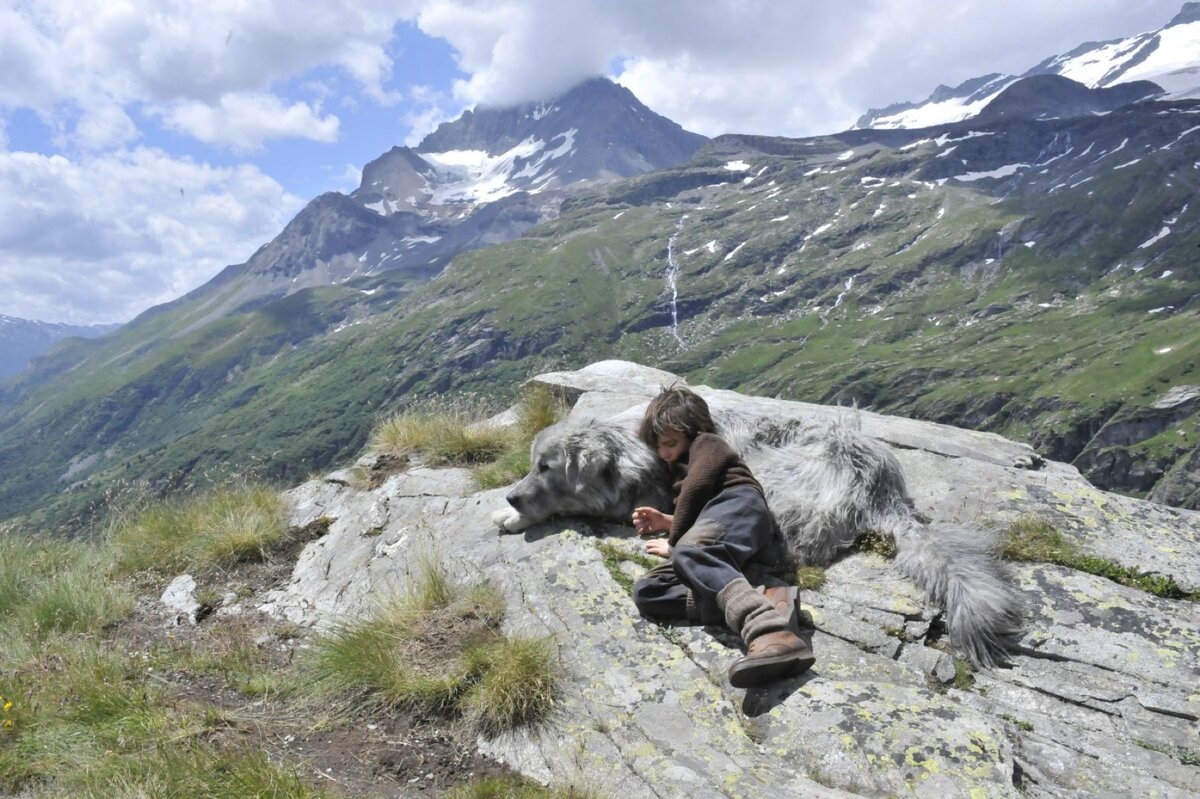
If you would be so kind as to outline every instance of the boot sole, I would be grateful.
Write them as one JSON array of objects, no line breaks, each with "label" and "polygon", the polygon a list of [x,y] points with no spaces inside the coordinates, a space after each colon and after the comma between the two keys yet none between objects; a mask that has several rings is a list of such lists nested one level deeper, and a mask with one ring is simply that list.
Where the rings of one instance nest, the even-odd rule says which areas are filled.
[{"label": "boot sole", "polygon": [[736,688],[749,688],[779,679],[798,675],[807,671],[815,661],[815,656],[789,653],[770,657],[759,658],[746,662],[738,662],[729,668],[729,683]]}]

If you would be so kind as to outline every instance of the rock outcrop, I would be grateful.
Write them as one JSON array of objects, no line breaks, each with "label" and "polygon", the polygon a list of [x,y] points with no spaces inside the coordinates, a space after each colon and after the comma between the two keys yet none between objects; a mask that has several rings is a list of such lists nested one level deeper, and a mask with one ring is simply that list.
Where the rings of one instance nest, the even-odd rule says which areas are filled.
[{"label": "rock outcrop", "polygon": [[[978,673],[968,686],[943,643],[940,614],[878,554],[853,552],[828,569],[825,586],[802,594],[813,621],[818,662],[809,674],[748,692],[730,688],[724,670],[739,653],[737,638],[716,628],[661,628],[640,618],[613,571],[632,576],[642,567],[604,555],[601,540],[633,553],[640,547],[630,528],[577,518],[545,523],[517,535],[499,535],[488,517],[504,503],[504,490],[476,491],[468,471],[416,467],[369,491],[351,468],[287,492],[295,526],[330,517],[329,532],[304,549],[289,585],[269,596],[268,611],[315,627],[366,612],[376,601],[404,587],[424,556],[434,555],[461,578],[494,580],[507,594],[511,631],[555,636],[565,681],[556,712],[546,727],[479,742],[484,750],[537,780],[588,785],[606,796],[665,797],[905,795],[910,796],[1182,796],[1199,794],[1200,616],[1194,601],[1162,599],[1094,575],[1044,563],[1012,566],[1027,607],[1025,632],[1011,666]],[[1052,524],[1089,554],[1148,572],[1170,574],[1186,592],[1200,590],[1200,515],[1098,491],[1069,466],[1040,460],[1030,448],[992,435],[860,411],[863,430],[889,444],[902,463],[917,510],[929,517],[978,524],[981,535],[995,535],[1018,518],[1035,517]],[[627,363],[605,362],[585,369],[536,377],[574,403],[572,413],[635,419],[644,401],[674,376]],[[698,388],[711,403],[735,406],[746,413],[831,418],[850,411]]]}]

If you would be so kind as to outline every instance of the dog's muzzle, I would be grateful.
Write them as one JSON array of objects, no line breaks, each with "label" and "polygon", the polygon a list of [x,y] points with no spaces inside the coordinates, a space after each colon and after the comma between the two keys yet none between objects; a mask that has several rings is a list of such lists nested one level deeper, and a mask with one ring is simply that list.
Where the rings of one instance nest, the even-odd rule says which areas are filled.
[{"label": "dog's muzzle", "polygon": [[505,499],[514,509],[521,511],[521,507],[524,502],[524,497],[514,491],[508,494]]}]

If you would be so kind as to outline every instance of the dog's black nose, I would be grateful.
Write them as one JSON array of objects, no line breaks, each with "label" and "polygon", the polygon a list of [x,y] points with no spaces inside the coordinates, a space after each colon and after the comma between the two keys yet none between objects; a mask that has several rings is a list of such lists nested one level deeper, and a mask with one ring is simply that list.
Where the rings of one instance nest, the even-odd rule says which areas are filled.
[{"label": "dog's black nose", "polygon": [[515,492],[511,492],[506,497],[506,501],[516,510],[521,510],[521,506],[523,499],[520,495]]}]

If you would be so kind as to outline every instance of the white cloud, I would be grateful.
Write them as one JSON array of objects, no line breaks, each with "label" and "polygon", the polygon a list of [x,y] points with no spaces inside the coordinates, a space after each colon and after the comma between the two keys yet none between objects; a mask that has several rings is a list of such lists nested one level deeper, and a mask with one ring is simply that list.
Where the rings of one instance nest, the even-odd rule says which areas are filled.
[{"label": "white cloud", "polygon": [[0,314],[77,323],[123,322],[150,305],[172,300],[214,276],[225,265],[246,260],[263,242],[273,237],[303,204],[251,165],[219,169],[145,147],[75,160],[29,153],[0,153]]},{"label": "white cloud", "polygon": [[[116,0],[99,4],[89,0],[42,0],[0,13],[0,107],[25,107],[56,116],[51,125],[66,128],[70,139],[86,147],[130,141],[127,128],[111,112],[103,121],[85,116],[80,126],[71,131],[63,119],[77,115],[77,109],[110,109],[139,103],[154,107],[170,107],[189,120],[201,117],[201,105],[219,114],[230,97],[262,97],[279,83],[323,66],[340,67],[376,102],[393,103],[399,96],[382,88],[390,78],[393,62],[387,50],[396,22],[414,17],[417,1],[359,0],[260,0],[253,2],[192,3],[181,0]],[[302,119],[303,109],[288,106],[289,123],[277,126],[247,125],[248,136],[294,135],[312,121]],[[196,126],[219,137],[218,126],[197,121]],[[328,137],[327,126],[306,127]]]},{"label": "white cloud", "polygon": [[842,131],[870,107],[926,97],[938,83],[952,84],[993,71],[1023,72],[1048,56],[1074,48],[1085,41],[1120,37],[1163,26],[1179,8],[1178,0],[1062,0],[1048,4],[1040,0],[967,0],[949,5],[931,0],[863,0],[851,7],[817,0],[795,1],[695,0],[610,0],[600,3],[583,0],[426,0],[417,21],[427,34],[444,38],[457,50],[459,65],[470,77],[456,84],[455,95],[465,102],[501,106],[542,98],[563,91],[587,75],[608,73],[615,59],[623,64],[616,76],[654,110],[694,130],[710,135],[748,131],[790,136]]},{"label": "white cloud", "polygon": [[75,142],[82,148],[91,151],[104,150],[129,144],[141,137],[136,125],[120,106],[112,103],[105,103],[98,106],[86,109],[75,126],[74,133]]},{"label": "white cloud", "polygon": [[303,102],[286,105],[273,95],[257,93],[224,94],[215,105],[194,101],[181,102],[160,111],[168,126],[206,143],[228,145],[240,150],[258,149],[266,139],[303,138],[326,142],[336,141],[338,135],[339,119],[333,115],[320,116],[320,111]]}]

